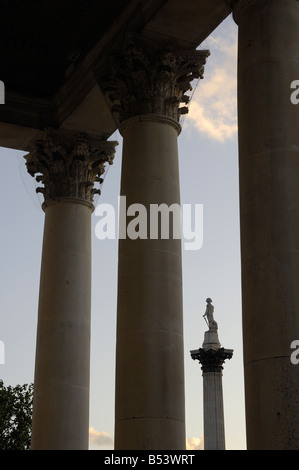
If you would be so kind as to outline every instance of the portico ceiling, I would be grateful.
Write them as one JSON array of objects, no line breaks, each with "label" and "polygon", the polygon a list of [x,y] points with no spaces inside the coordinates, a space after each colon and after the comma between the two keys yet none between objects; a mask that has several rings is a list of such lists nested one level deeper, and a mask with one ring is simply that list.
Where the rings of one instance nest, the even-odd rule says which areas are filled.
[{"label": "portico ceiling", "polygon": [[87,54],[106,33],[128,5],[131,0],[100,1],[87,0],[0,0],[1,18],[0,41],[1,67],[1,77],[10,91],[24,94],[39,98],[51,99],[64,83],[72,65],[82,61]]},{"label": "portico ceiling", "polygon": [[0,38],[0,79],[5,83],[5,104],[0,106],[0,145],[25,150],[30,141],[38,131],[46,127],[65,128],[93,133],[108,138],[115,130],[116,126],[95,80],[93,73],[94,66],[100,59],[102,54],[112,48],[115,41],[120,40],[127,31],[134,31],[154,39],[169,37],[176,40],[182,46],[197,47],[229,13],[225,0],[42,0],[0,0],[1,21]]}]

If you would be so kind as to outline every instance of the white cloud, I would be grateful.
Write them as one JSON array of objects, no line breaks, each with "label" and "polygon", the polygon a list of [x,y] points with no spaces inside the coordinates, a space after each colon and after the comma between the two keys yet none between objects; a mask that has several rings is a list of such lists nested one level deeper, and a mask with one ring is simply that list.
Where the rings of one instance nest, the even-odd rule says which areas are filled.
[{"label": "white cloud", "polygon": [[[103,449],[107,449],[109,450],[114,448],[114,441],[112,437],[109,433],[97,431],[94,427],[89,427],[89,441],[92,447],[94,448],[98,447]],[[199,437],[190,437],[186,438],[186,450],[204,450],[204,445],[203,436]]]},{"label": "white cloud", "polygon": [[113,448],[114,442],[112,437],[109,433],[105,432],[101,432],[97,431],[94,427],[90,427],[89,430],[89,440],[90,444],[104,448],[109,448],[107,449]]},{"label": "white cloud", "polygon": [[[97,431],[92,425],[89,429],[89,442],[93,448],[99,447],[103,449],[114,449],[114,442],[112,436],[108,432],[102,431]],[[199,437],[186,437],[186,450],[204,450],[203,440],[203,436]]]},{"label": "white cloud", "polygon": [[235,25],[230,25],[220,33],[210,36],[207,41],[211,54],[206,63],[205,70],[204,79],[199,82],[190,104],[188,117],[185,122],[185,126],[191,125],[208,138],[222,142],[232,139],[237,134],[237,30]]},{"label": "white cloud", "polygon": [[203,436],[202,436],[198,438],[196,437],[190,437],[186,439],[186,450],[204,450],[204,443]]}]

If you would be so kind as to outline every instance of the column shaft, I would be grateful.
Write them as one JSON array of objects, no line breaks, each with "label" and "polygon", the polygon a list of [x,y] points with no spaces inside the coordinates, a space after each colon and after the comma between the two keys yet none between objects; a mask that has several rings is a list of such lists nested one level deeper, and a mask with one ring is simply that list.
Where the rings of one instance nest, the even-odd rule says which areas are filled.
[{"label": "column shaft", "polygon": [[239,28],[238,105],[239,122],[240,194],[244,355],[248,449],[299,449],[299,369],[290,362],[291,341],[299,339],[299,291],[298,287],[299,269],[299,159],[298,108],[290,103],[291,81],[298,79],[299,69],[299,2],[288,0],[239,0],[234,12]]},{"label": "column shaft", "polygon": [[226,359],[231,359],[233,355],[233,350],[222,348],[219,341],[217,329],[217,324],[214,320],[209,322],[210,326],[209,331],[205,332],[203,347],[197,350],[190,351],[193,360],[198,360],[202,366],[203,375],[204,429],[204,450],[225,450],[225,435],[222,376],[223,365]]},{"label": "column shaft", "polygon": [[[120,239],[119,254],[118,318],[117,323],[115,439],[116,449],[185,449],[183,335],[181,258],[181,244],[179,239],[150,239],[148,224],[148,239]],[[177,131],[172,123],[155,121],[140,118],[127,123],[123,131],[123,153],[121,194],[127,198],[127,206],[134,203],[142,203],[150,214],[150,204],[180,204],[177,143]]]},{"label": "column shaft", "polygon": [[31,449],[74,450],[88,449],[89,406],[90,305],[91,275],[91,206],[74,202],[60,202],[48,206],[45,211],[45,222],[41,272],[36,355],[33,424]]},{"label": "column shaft", "polygon": [[204,450],[225,450],[225,440],[224,417],[223,401],[222,378],[222,372],[203,372],[203,387],[204,409]]},{"label": "column shaft", "polygon": [[45,186],[36,189],[44,195],[45,220],[40,285],[34,391],[32,434],[31,449],[36,450],[88,450],[89,404],[90,334],[91,280],[91,216],[94,194],[101,191],[94,187],[96,181],[101,184],[106,162],[112,163],[114,154],[115,142],[101,141],[91,136],[59,130],[47,129],[32,143],[29,154],[25,156],[27,171]]}]

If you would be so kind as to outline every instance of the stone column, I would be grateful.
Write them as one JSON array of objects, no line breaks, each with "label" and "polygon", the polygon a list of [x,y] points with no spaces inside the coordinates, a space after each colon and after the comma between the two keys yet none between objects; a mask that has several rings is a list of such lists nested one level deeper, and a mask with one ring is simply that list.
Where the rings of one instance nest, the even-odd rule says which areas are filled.
[{"label": "stone column", "polygon": [[[120,239],[119,251],[117,334],[116,359],[115,442],[115,449],[185,449],[184,366],[182,300],[181,247],[180,239],[176,239],[170,230],[170,236],[163,240],[161,233],[153,240],[150,232],[152,220],[147,219],[147,234],[141,233],[133,240],[128,236]],[[179,104],[189,102],[185,92],[190,89],[191,79],[202,77],[203,65],[209,51],[183,51],[171,45],[149,45],[136,39],[128,41],[123,50],[113,60],[109,80],[98,76],[100,86],[110,100],[123,137],[123,149],[121,195],[126,197],[127,208],[136,203],[144,205],[148,216],[152,204],[180,205],[177,138],[180,131],[179,116],[188,110],[184,105],[181,109]]]},{"label": "stone column", "polygon": [[93,195],[100,191],[94,188],[95,182],[100,182],[107,162],[112,164],[115,142],[103,142],[88,136],[66,132],[48,130],[42,137],[34,142],[29,154],[25,156],[28,172],[45,186],[36,190],[43,193],[45,217],[40,286],[34,390],[33,420],[31,450],[88,450],[89,404],[90,330],[91,274],[91,215],[93,208]]},{"label": "stone column", "polygon": [[299,339],[299,216],[299,157],[298,108],[291,103],[291,82],[299,78],[299,2],[294,0],[236,0],[231,2],[234,18],[239,27],[238,89],[239,143],[241,242],[244,354],[246,405],[248,449],[299,449],[299,367],[290,363],[291,341]]},{"label": "stone column", "polygon": [[[205,332],[202,348],[190,351],[193,360],[198,360],[202,366],[203,384],[203,398],[204,420],[204,450],[225,450],[225,437],[224,414],[223,400],[222,377],[223,365],[225,360],[233,358],[233,349],[225,349],[221,346],[218,335],[218,325],[214,320],[212,312],[212,318],[209,318],[209,330]],[[213,313],[215,308],[211,305]],[[212,301],[208,297],[207,301]]]},{"label": "stone column", "polygon": [[[223,401],[222,378],[222,366],[214,364],[208,368],[204,365],[202,366],[203,374],[203,390],[204,412],[204,450],[225,450],[225,437],[224,414]],[[219,363],[219,359],[215,357],[215,363]],[[202,358],[203,364],[206,362],[206,358]]]}]

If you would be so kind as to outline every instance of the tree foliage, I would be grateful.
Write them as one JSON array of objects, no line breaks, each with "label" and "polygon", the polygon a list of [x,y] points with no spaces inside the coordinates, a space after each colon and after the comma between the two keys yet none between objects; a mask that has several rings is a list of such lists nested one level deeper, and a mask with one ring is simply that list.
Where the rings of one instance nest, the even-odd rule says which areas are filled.
[{"label": "tree foliage", "polygon": [[0,450],[29,450],[30,446],[31,431],[33,392],[33,384],[18,385],[14,387],[11,386],[5,387],[3,381],[0,379]]}]

